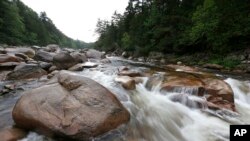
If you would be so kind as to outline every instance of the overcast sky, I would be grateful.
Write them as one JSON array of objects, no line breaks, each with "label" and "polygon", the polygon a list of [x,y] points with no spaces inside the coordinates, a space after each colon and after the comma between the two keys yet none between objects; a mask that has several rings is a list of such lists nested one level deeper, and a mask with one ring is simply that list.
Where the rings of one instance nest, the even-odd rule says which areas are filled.
[{"label": "overcast sky", "polygon": [[57,27],[59,29],[65,34],[70,37],[74,39],[78,39],[87,42],[91,42],[96,41],[97,37],[94,32],[98,18],[103,19],[110,19],[116,9],[119,13],[123,13],[127,5],[128,0],[20,0],[22,1],[31,8],[38,13],[45,11],[47,15],[53,22]]}]

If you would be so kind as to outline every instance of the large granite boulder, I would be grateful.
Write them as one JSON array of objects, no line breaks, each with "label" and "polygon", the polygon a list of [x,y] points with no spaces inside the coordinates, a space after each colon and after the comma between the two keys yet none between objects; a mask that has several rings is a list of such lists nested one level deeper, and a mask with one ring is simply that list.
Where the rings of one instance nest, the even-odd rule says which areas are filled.
[{"label": "large granite boulder", "polygon": [[69,53],[65,52],[61,52],[57,54],[53,57],[53,62],[55,66],[59,69],[67,69],[77,64],[77,62]]},{"label": "large granite boulder", "polygon": [[88,61],[88,60],[85,54],[77,52],[73,52],[69,54],[74,58],[77,63],[83,63],[87,61]]},{"label": "large granite boulder", "polygon": [[73,139],[86,140],[103,134],[111,130],[116,128],[120,125],[128,122],[130,118],[130,114],[129,113],[112,93],[100,84],[88,78],[66,71],[60,71],[58,75],[54,76],[52,81],[46,85],[40,87],[26,92],[25,93],[16,104],[13,111],[13,118],[17,126],[25,129],[32,130],[51,136],[61,136]]},{"label": "large granite boulder", "polygon": [[220,109],[227,109],[233,111],[235,111],[234,99],[234,95],[232,89],[229,84],[228,84],[221,78],[211,74],[205,73],[197,73],[177,72],[173,72],[169,71],[164,74],[164,75],[156,77],[150,77],[146,85],[150,90],[152,87],[160,84],[161,91],[163,92],[181,94],[185,94],[197,96],[203,98],[207,101],[207,104],[208,108],[215,110]]},{"label": "large granite boulder", "polygon": [[86,51],[86,54],[87,58],[98,59],[103,59],[104,58],[104,54],[101,52],[94,49],[88,49],[90,50]]},{"label": "large granite boulder", "polygon": [[53,57],[57,54],[49,52],[42,50],[38,50],[36,53],[35,57],[33,58],[38,61],[51,62],[53,61]]}]

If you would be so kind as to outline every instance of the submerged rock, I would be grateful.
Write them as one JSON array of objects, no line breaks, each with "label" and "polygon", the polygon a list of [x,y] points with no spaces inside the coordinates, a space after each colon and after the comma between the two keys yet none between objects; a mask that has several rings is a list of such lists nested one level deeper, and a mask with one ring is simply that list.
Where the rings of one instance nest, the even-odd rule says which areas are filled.
[{"label": "submerged rock", "polygon": [[101,135],[111,130],[116,128],[120,125],[128,122],[130,118],[129,113],[112,93],[100,84],[88,78],[66,71],[62,71],[54,78],[57,81],[26,92],[25,93],[16,104],[13,111],[13,118],[17,126],[25,129],[32,130],[51,136],[64,136],[72,139],[85,140]]}]

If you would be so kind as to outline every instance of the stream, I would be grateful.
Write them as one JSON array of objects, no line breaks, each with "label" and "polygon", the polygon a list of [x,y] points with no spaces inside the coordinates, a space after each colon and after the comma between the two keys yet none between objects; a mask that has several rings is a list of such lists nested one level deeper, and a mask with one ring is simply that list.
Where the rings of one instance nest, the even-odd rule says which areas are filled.
[{"label": "stream", "polygon": [[[189,108],[181,103],[174,102],[170,100],[171,95],[176,92],[168,92],[162,93],[160,90],[159,85],[154,86],[151,91],[145,87],[147,79],[146,76],[143,80],[143,83],[136,84],[136,89],[129,91],[125,89],[113,79],[117,76],[118,68],[122,66],[127,66],[140,71],[144,71],[151,68],[144,64],[137,66],[136,63],[116,58],[109,58],[111,63],[98,66],[98,68],[86,69],[79,73],[84,76],[92,79],[98,82],[114,93],[121,102],[129,111],[131,115],[131,118],[129,123],[98,138],[93,138],[92,141],[229,141],[229,124],[250,124],[250,78],[238,79],[232,78],[227,75],[225,81],[230,85],[233,90],[236,109],[237,113],[226,110],[223,110],[215,112],[210,110],[202,110],[194,108]],[[20,84],[21,89],[12,94],[7,95],[0,98],[0,129],[13,125],[13,121],[11,117],[11,112],[14,105],[21,95],[19,92],[37,87],[42,83],[41,79]],[[61,139],[50,139],[32,132],[25,138],[20,141],[56,141]],[[191,95],[191,94],[187,96],[193,99],[200,99],[197,97]],[[185,91],[184,87],[177,91]]]}]

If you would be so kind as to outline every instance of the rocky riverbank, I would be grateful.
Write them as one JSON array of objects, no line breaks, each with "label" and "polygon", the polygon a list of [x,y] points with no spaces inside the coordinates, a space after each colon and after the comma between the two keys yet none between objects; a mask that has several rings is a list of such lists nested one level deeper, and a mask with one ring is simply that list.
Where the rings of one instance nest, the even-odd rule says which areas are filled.
[{"label": "rocky riverbank", "polygon": [[[33,131],[51,137],[59,137],[65,139],[87,140],[104,135],[116,129],[122,125],[126,125],[128,134],[133,134],[129,130],[136,120],[134,110],[122,102],[133,98],[136,91],[138,91],[138,86],[143,85],[147,91],[153,91],[158,88],[160,95],[166,95],[170,101],[181,104],[190,109],[194,109],[208,114],[212,116],[222,118],[216,113],[222,113],[226,115],[237,115],[237,109],[235,108],[234,93],[229,84],[224,81],[224,77],[219,76],[215,74],[206,72],[203,68],[186,66],[180,61],[174,64],[170,64],[159,57],[155,60],[142,58],[135,58],[137,62],[124,59],[111,57],[106,58],[104,53],[93,49],[87,49],[77,50],[61,48],[57,45],[49,45],[45,47],[32,46],[34,47],[11,47],[1,48],[0,55],[0,95],[0,104],[3,103],[1,99],[10,100],[12,95],[15,97],[14,103],[9,105],[10,111],[4,112],[6,124],[0,124],[0,135],[4,136],[6,141],[10,141],[20,139],[26,136],[27,131]],[[97,73],[103,73],[110,76],[113,87],[119,87],[119,91],[110,91],[110,88],[104,87],[105,81],[100,84],[101,78],[94,78],[95,76],[88,76],[92,72]],[[128,93],[125,97],[117,94],[121,91]],[[80,73],[84,71],[85,77]],[[9,126],[15,125],[14,129]],[[11,115],[12,107],[12,111],[13,121]]]},{"label": "rocky riverbank", "polygon": [[193,66],[215,70],[221,71],[222,72],[243,73],[250,73],[250,48],[247,49],[223,55],[204,53],[187,54],[183,55],[168,54],[164,54],[160,52],[150,52],[148,56],[146,57],[142,57],[134,56],[133,52],[122,52],[116,51],[110,54],[113,55],[122,56],[127,59],[136,61],[145,62],[149,62],[155,64],[162,64],[160,65],[169,64],[184,64],[189,66]]}]

